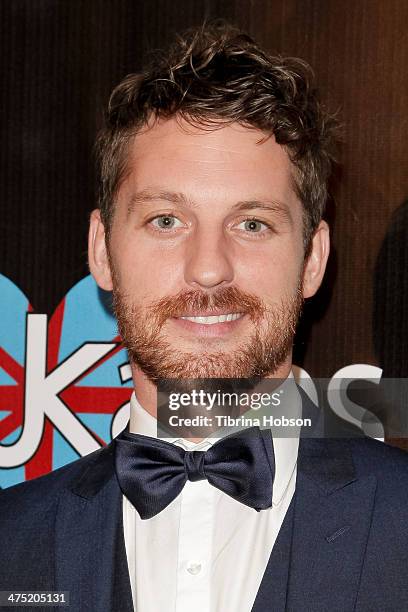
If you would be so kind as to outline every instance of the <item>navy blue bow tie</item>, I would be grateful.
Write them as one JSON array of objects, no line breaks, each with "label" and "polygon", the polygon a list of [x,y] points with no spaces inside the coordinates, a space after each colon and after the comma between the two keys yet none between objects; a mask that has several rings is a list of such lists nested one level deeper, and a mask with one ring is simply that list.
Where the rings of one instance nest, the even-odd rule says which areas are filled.
[{"label": "navy blue bow tie", "polygon": [[211,484],[240,502],[257,510],[269,508],[272,504],[272,490],[274,471],[274,460],[271,434],[269,430],[261,430],[257,427],[252,427],[222,438],[206,451],[186,451],[180,447],[160,439],[123,431],[115,438],[115,458],[116,472],[120,487],[123,493],[135,507],[142,519],[151,518],[168,506],[181,492],[187,480],[194,481],[206,479]]}]

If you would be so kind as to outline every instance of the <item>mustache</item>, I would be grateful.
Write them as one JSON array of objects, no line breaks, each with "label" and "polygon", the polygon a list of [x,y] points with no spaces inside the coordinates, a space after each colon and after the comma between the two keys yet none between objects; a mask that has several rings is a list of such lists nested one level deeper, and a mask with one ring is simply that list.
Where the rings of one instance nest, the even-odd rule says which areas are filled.
[{"label": "mustache", "polygon": [[211,293],[194,290],[181,291],[177,294],[171,297],[165,297],[150,305],[149,310],[150,314],[156,319],[156,323],[161,327],[168,318],[183,316],[191,312],[212,311],[222,309],[228,312],[237,312],[248,314],[254,322],[258,320],[265,314],[266,308],[262,300],[235,287],[226,287]]}]

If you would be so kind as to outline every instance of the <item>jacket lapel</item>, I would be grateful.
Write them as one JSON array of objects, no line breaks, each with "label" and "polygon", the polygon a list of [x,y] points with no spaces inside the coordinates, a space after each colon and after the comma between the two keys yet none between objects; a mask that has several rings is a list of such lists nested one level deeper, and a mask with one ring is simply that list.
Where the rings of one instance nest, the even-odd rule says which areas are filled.
[{"label": "jacket lapel", "polygon": [[132,612],[133,608],[129,576],[127,564],[123,530],[122,505],[122,494],[115,475],[113,459],[113,442],[91,456],[80,476],[64,493],[57,512],[55,530],[56,589],[70,592],[70,605],[73,610],[100,612]]},{"label": "jacket lapel", "polygon": [[296,490],[272,552],[253,607],[253,612],[262,612],[266,610],[296,612],[347,612],[354,610],[366,544],[371,523],[376,486],[376,476],[357,477],[352,459],[350,442],[347,438],[331,439],[324,438],[324,414],[311,401],[300,387],[303,405],[303,416],[311,418],[313,425],[313,432],[303,431],[299,444]]},{"label": "jacket lapel", "polygon": [[357,478],[351,456],[350,443],[347,439],[302,438],[300,442],[297,481],[295,497],[295,510],[291,558],[288,589],[287,610],[344,612],[354,610],[365,549],[370,527],[376,487],[376,477],[370,476]]},{"label": "jacket lapel", "polygon": [[285,610],[290,556],[293,527],[294,500],[292,499],[272,551],[251,612],[264,612],[268,610],[275,612],[281,612]]}]

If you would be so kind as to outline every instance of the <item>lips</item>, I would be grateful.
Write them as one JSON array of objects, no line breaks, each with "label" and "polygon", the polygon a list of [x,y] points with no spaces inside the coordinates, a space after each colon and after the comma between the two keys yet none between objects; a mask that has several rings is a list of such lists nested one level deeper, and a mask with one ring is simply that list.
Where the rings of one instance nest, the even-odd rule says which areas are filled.
[{"label": "lips", "polygon": [[235,331],[242,323],[246,317],[246,313],[238,312],[227,312],[218,311],[215,315],[213,311],[188,313],[184,313],[171,319],[180,331],[185,333],[187,338],[192,337],[201,337],[206,339],[226,337]]},{"label": "lips", "polygon": [[205,316],[201,315],[197,316],[182,316],[177,318],[194,323],[208,325],[213,325],[221,323],[229,322],[237,320],[243,316],[243,313],[228,313],[224,314],[221,314]]}]

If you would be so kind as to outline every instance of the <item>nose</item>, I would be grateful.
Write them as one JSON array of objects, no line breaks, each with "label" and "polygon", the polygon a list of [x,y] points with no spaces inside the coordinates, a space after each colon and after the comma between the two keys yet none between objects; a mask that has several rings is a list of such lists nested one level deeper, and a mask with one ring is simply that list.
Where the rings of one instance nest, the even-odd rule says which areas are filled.
[{"label": "nose", "polygon": [[203,231],[197,232],[191,238],[185,265],[185,282],[195,288],[199,287],[208,289],[231,283],[234,277],[234,272],[231,260],[231,255],[228,251],[228,247],[227,242],[222,232],[217,233],[214,229],[214,231]]}]

